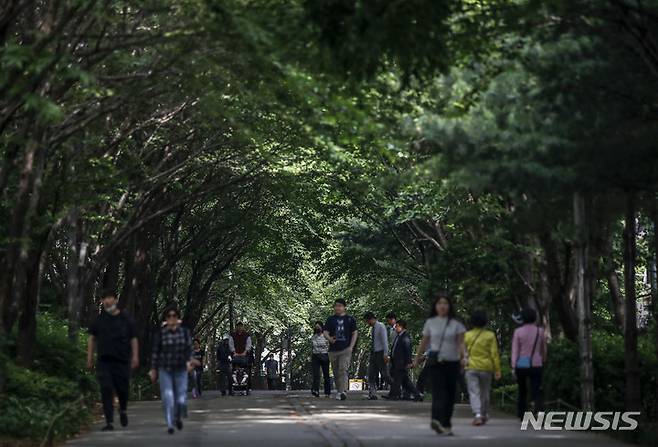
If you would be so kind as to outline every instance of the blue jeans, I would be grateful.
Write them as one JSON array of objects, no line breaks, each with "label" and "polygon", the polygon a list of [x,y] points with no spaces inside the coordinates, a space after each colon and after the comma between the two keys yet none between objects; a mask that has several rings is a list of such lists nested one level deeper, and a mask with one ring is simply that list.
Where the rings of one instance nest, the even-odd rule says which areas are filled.
[{"label": "blue jeans", "polygon": [[159,377],[161,397],[163,404],[165,418],[168,428],[173,428],[174,422],[186,416],[186,407],[188,380],[188,374],[185,368],[178,370],[168,371],[160,367],[158,373]]}]

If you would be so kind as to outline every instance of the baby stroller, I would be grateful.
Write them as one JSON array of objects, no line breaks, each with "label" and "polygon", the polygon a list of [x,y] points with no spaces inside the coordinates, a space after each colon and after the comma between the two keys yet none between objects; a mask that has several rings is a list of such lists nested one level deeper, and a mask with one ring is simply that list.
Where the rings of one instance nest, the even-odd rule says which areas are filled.
[{"label": "baby stroller", "polygon": [[232,388],[234,392],[239,392],[243,395],[249,395],[250,391],[249,387],[250,383],[249,377],[250,373],[249,368],[249,358],[243,355],[241,356],[235,355],[232,360]]}]

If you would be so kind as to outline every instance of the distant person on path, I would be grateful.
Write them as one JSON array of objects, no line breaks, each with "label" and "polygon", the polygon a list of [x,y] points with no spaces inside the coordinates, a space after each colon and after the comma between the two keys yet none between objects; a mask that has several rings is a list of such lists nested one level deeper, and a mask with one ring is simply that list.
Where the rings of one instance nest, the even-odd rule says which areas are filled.
[{"label": "distant person on path", "polygon": [[521,314],[523,325],[514,331],[512,343],[511,366],[518,383],[518,395],[517,416],[522,419],[528,408],[527,399],[527,385],[530,381],[530,393],[535,412],[543,411],[543,405],[541,389],[543,368],[543,364],[546,358],[547,350],[544,329],[536,325],[537,315],[535,309],[527,308],[522,310]]},{"label": "distant person on path", "polygon": [[415,366],[421,363],[423,355],[429,345],[430,349],[427,359],[432,389],[432,397],[431,428],[439,434],[452,435],[451,418],[453,413],[456,394],[456,388],[460,375],[460,366],[464,361],[465,357],[464,334],[466,330],[463,324],[456,319],[453,303],[447,293],[438,293],[431,308],[430,317],[426,320],[423,330],[423,337],[417,350]]},{"label": "distant person on path", "polygon": [[[386,316],[387,325],[388,325],[389,344],[391,349],[397,335],[395,327],[397,320],[397,315],[393,312],[389,312]],[[392,375],[391,364],[389,361],[388,367],[388,371],[389,387],[393,387],[392,379],[393,373]],[[393,388],[389,388],[389,393],[383,397],[386,398],[391,398],[392,394],[391,389]]]},{"label": "distant person on path", "polygon": [[97,349],[96,375],[100,386],[104,414],[106,423],[102,430],[107,431],[113,430],[113,417],[114,413],[113,396],[115,391],[119,401],[120,424],[124,427],[128,425],[127,408],[127,403],[129,395],[129,382],[131,369],[136,369],[139,365],[138,341],[134,322],[128,314],[117,307],[118,301],[116,293],[110,290],[105,290],[102,295],[102,305],[103,309],[89,328],[89,332],[87,352],[87,367],[92,370],[94,366],[93,353]]},{"label": "distant person on path", "polygon": [[268,390],[276,390],[276,384],[278,377],[278,367],[279,367],[278,363],[274,358],[274,354],[269,354],[268,358],[264,364],[266,372],[266,378]]},{"label": "distant person on path", "polygon": [[396,323],[396,328],[397,336],[393,344],[391,355],[391,369],[393,376],[392,392],[397,393],[390,397],[393,399],[401,397],[401,391],[412,396],[414,400],[421,401],[422,396],[413,384],[409,377],[409,371],[413,366],[411,340],[407,330],[407,322],[399,319]]},{"label": "distant person on path", "polygon": [[487,423],[492,380],[493,375],[497,381],[501,379],[500,359],[496,337],[493,331],[485,329],[488,321],[485,311],[476,310],[472,313],[471,320],[472,329],[466,332],[464,336],[467,353],[467,361],[465,369],[465,377],[467,384],[470,405],[474,416],[473,425],[478,426]]},{"label": "distant person on path", "polygon": [[192,370],[193,382],[193,398],[201,397],[202,393],[203,371],[203,364],[205,353],[203,349],[202,351],[200,340],[196,337],[193,342],[193,351],[192,356],[195,362],[193,372]]},{"label": "distant person on path", "polygon": [[324,395],[328,398],[331,394],[331,383],[329,373],[329,342],[323,334],[323,325],[321,321],[316,321],[314,325],[314,334],[311,339],[312,347],[312,355],[311,359],[312,369],[312,382],[311,393],[316,397],[320,397],[320,373],[322,372],[324,387]]},{"label": "distant person on path", "polygon": [[329,357],[332,367],[337,394],[335,399],[344,401],[347,397],[349,378],[348,371],[351,360],[352,352],[358,338],[357,323],[355,318],[346,314],[346,302],[342,299],[336,299],[334,305],[334,315],[328,318],[324,326],[323,334],[330,344]]},{"label": "distant person on path", "polygon": [[229,346],[231,351],[232,361],[237,364],[241,364],[245,368],[247,376],[247,389],[246,393],[249,394],[252,388],[251,383],[252,351],[252,340],[243,323],[239,322],[236,325],[236,330],[231,335],[229,339]]},{"label": "distant person on path", "polygon": [[154,384],[159,378],[161,399],[162,399],[165,418],[169,434],[174,434],[174,425],[181,431],[183,427],[182,418],[187,417],[187,399],[188,373],[192,371],[192,338],[189,330],[179,323],[180,313],[176,306],[168,306],[164,314],[166,324],[156,332],[154,339],[152,351],[150,377]]},{"label": "distant person on path", "polygon": [[386,380],[390,382],[388,378],[388,372],[389,352],[387,330],[383,323],[379,322],[373,312],[367,312],[364,316],[365,322],[372,328],[371,337],[370,357],[369,361],[368,376],[369,400],[377,400],[377,391],[380,374]]},{"label": "distant person on path", "polygon": [[218,385],[222,396],[225,396],[226,394],[233,395],[232,382],[232,367],[231,350],[229,344],[230,334],[225,334],[217,349],[216,355],[218,370]]}]

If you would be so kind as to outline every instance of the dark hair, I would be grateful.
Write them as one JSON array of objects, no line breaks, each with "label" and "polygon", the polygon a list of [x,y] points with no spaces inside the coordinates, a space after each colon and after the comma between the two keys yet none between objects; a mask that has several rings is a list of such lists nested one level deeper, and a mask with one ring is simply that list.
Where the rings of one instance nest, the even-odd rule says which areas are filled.
[{"label": "dark hair", "polygon": [[376,319],[376,317],[374,313],[370,311],[369,311],[365,313],[363,319],[364,317],[364,320]]},{"label": "dark hair", "polygon": [[313,327],[315,328],[316,325],[319,325],[323,330],[324,328],[324,324],[323,322],[318,320],[314,322]]},{"label": "dark hair", "polygon": [[176,304],[171,304],[167,306],[164,311],[164,317],[165,321],[168,317],[168,314],[171,312],[175,312],[177,317],[180,318],[181,315],[179,310]]},{"label": "dark hair", "polygon": [[472,326],[479,328],[485,327],[488,321],[488,320],[486,312],[482,310],[476,310],[472,312],[470,320]]},{"label": "dark hair", "polygon": [[101,299],[103,299],[107,297],[111,297],[118,298],[118,296],[115,290],[111,288],[106,288],[105,290],[104,288],[101,294]]},{"label": "dark hair", "polygon": [[401,319],[396,321],[396,324],[400,326],[404,329],[407,329],[407,322],[405,320]]},{"label": "dark hair", "polygon": [[340,298],[334,301],[334,305],[337,304],[341,304],[346,307],[347,305],[346,306],[346,301],[344,299]]},{"label": "dark hair", "polygon": [[193,342],[195,342],[201,344],[201,343],[200,339],[196,338],[194,338]]},{"label": "dark hair", "polygon": [[274,357],[274,354],[273,353],[269,353],[268,356],[269,357]]},{"label": "dark hair", "polygon": [[397,319],[396,314],[392,312],[389,312],[386,316],[387,319]]},{"label": "dark hair", "polygon": [[530,308],[524,308],[521,312],[521,317],[523,321],[524,324],[536,322],[537,318],[537,313],[534,309]]},{"label": "dark hair", "polygon": [[236,323],[236,327],[239,326],[243,326],[245,325],[241,322],[237,322],[239,323]]},{"label": "dark hair", "polygon": [[445,299],[449,305],[448,318],[451,319],[455,318],[456,316],[453,302],[448,292],[444,291],[441,291],[436,293],[430,309],[430,317],[437,316],[436,306],[440,299]]}]

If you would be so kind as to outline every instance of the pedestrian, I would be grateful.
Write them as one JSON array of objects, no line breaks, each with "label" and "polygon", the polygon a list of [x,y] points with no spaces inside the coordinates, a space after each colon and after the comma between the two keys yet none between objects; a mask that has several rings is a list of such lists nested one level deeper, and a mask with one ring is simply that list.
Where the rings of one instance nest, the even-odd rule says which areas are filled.
[{"label": "pedestrian", "polygon": [[378,379],[381,376],[387,380],[388,374],[389,351],[387,331],[383,323],[379,322],[373,312],[366,312],[364,316],[365,323],[372,328],[371,337],[370,359],[369,360],[368,376],[369,400],[377,400]]},{"label": "pedestrian", "polygon": [[274,354],[270,353],[264,365],[266,372],[266,378],[268,390],[272,390],[276,389],[276,385],[278,377],[278,366],[279,368],[278,362],[274,358]]},{"label": "pedestrian", "polygon": [[421,363],[423,355],[429,345],[430,350],[427,359],[432,389],[432,397],[431,428],[439,434],[452,435],[451,417],[453,413],[456,394],[456,388],[460,375],[461,366],[465,358],[464,335],[466,330],[463,324],[456,319],[454,307],[450,296],[444,292],[440,292],[434,299],[430,312],[430,317],[426,320],[423,330],[423,337],[417,350],[415,366]]},{"label": "pedestrian", "polygon": [[180,312],[176,306],[170,304],[165,311],[164,316],[167,325],[160,328],[155,335],[153,343],[150,376],[153,383],[159,380],[165,418],[169,434],[174,434],[174,425],[181,431],[183,427],[182,419],[187,416],[187,399],[188,373],[192,371],[192,338],[189,330],[180,324]]},{"label": "pedestrian", "polygon": [[193,351],[192,355],[194,366],[192,373],[192,379],[193,388],[192,392],[194,398],[201,397],[202,394],[203,370],[204,369],[203,364],[205,353],[202,349],[200,340],[196,337],[193,341]]},{"label": "pedestrian", "polygon": [[392,395],[391,399],[399,398],[401,390],[410,395],[415,401],[422,401],[423,397],[411,381],[409,375],[409,371],[413,366],[411,343],[410,335],[407,331],[407,322],[399,319],[396,323],[396,328],[397,336],[394,342],[391,353],[391,368],[393,379],[393,384],[392,391],[394,388],[397,395]]},{"label": "pedestrian", "polygon": [[128,426],[127,405],[129,394],[129,383],[131,369],[136,369],[139,365],[139,358],[138,341],[134,321],[125,311],[118,308],[118,301],[117,294],[111,290],[105,290],[102,294],[102,311],[96,318],[89,328],[89,332],[87,351],[87,365],[90,370],[94,368],[93,354],[97,349],[96,373],[100,388],[104,414],[106,423],[101,431],[108,431],[113,430],[113,420],[114,412],[113,397],[115,392],[118,398],[120,422],[123,427]]},{"label": "pedestrian", "polygon": [[329,341],[323,336],[323,323],[317,320],[314,325],[314,334],[311,339],[312,347],[312,354],[311,358],[312,370],[312,382],[311,393],[316,397],[320,397],[320,373],[322,373],[324,388],[324,395],[328,398],[331,394],[331,383],[329,373]]},{"label": "pedestrian", "polygon": [[218,346],[216,354],[218,370],[218,384],[221,395],[226,397],[226,394],[233,395],[232,382],[232,365],[231,350],[229,344],[230,335],[226,333]]},{"label": "pedestrian", "polygon": [[473,425],[479,426],[487,422],[489,418],[488,414],[492,380],[493,375],[497,381],[501,378],[500,358],[498,348],[497,340],[494,332],[485,328],[488,320],[485,311],[477,310],[472,313],[470,321],[473,328],[466,332],[464,337],[467,354],[467,360],[465,370],[465,378],[469,395],[469,402],[474,416]]},{"label": "pedestrian", "polygon": [[346,313],[346,303],[344,299],[336,299],[334,303],[334,315],[328,318],[324,326],[323,334],[330,343],[329,356],[334,376],[334,380],[337,393],[336,400],[345,400],[347,397],[347,392],[349,381],[349,374],[348,370],[350,365],[352,352],[357,340],[358,335],[356,319]]},{"label": "pedestrian", "polygon": [[252,388],[251,383],[252,351],[252,340],[243,323],[239,322],[236,325],[236,330],[230,335],[229,342],[229,346],[231,351],[232,363],[245,369],[247,377],[247,385],[246,394],[249,395]]},{"label": "pedestrian", "polygon": [[537,315],[536,310],[529,308],[524,308],[521,313],[523,325],[514,331],[512,343],[511,362],[512,372],[516,377],[518,385],[518,396],[517,415],[521,420],[528,408],[527,399],[527,384],[530,383],[530,396],[534,404],[534,412],[543,411],[543,404],[541,388],[542,382],[543,365],[546,359],[547,349],[544,329],[536,325]]}]

